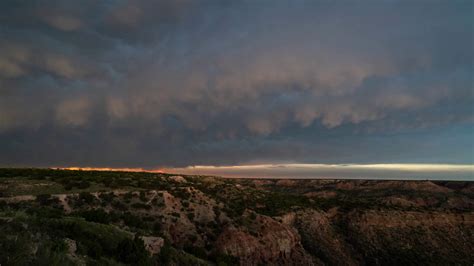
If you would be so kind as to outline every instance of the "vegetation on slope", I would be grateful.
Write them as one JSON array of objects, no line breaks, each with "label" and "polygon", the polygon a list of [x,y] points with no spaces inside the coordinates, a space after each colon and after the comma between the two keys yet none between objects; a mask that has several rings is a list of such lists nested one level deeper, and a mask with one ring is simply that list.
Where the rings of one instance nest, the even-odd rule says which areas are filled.
[{"label": "vegetation on slope", "polygon": [[[432,182],[426,181],[408,182],[386,181],[292,180],[227,179],[205,176],[175,176],[170,174],[102,171],[78,171],[43,169],[0,169],[0,265],[7,265],[202,265],[213,264],[222,265],[271,263],[316,264],[366,263],[373,264],[468,264],[473,261],[473,249],[470,244],[474,239],[473,226],[470,222],[474,205],[472,182]],[[234,236],[242,239],[229,247],[224,236]],[[283,256],[278,250],[290,252]]]}]

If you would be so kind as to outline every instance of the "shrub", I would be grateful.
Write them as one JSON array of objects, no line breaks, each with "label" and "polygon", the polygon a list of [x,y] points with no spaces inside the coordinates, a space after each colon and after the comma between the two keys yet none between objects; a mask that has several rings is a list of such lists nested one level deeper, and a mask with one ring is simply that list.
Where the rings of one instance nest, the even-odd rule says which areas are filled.
[{"label": "shrub", "polygon": [[122,216],[122,218],[125,224],[126,225],[130,227],[142,228],[146,227],[145,223],[137,216],[135,216],[129,212],[125,212]]},{"label": "shrub", "polygon": [[116,197],[113,192],[109,192],[111,193],[103,193],[99,194],[99,197],[104,201],[110,203],[114,198],[115,197]]},{"label": "shrub", "polygon": [[171,245],[167,239],[165,239],[163,247],[160,250],[160,252],[158,256],[159,261],[164,265],[168,265],[171,259],[172,251]]},{"label": "shrub", "polygon": [[206,259],[207,259],[207,253],[205,249],[201,247],[188,245],[184,247],[184,251],[193,255],[199,258]]},{"label": "shrub", "polygon": [[216,206],[214,206],[213,209],[214,212],[216,217],[219,217],[220,215],[220,209]]},{"label": "shrub", "polygon": [[49,194],[41,194],[36,196],[36,200],[39,204],[44,205],[48,205],[50,203],[51,195]]},{"label": "shrub", "polygon": [[148,210],[152,208],[150,207],[152,206],[138,202],[136,203],[134,203],[130,206],[137,209],[144,209]]},{"label": "shrub", "polygon": [[192,243],[196,242],[198,238],[197,237],[196,235],[189,235],[189,239]]},{"label": "shrub", "polygon": [[257,217],[256,213],[252,212],[250,214],[250,219],[252,220],[256,220]]},{"label": "shrub", "polygon": [[125,211],[129,208],[126,205],[121,202],[117,200],[113,200],[115,201],[112,201],[111,205],[115,208],[122,211]]},{"label": "shrub", "polygon": [[218,266],[239,265],[239,259],[230,255],[224,254],[218,254],[214,256],[214,259],[216,263]]},{"label": "shrub", "polygon": [[103,179],[102,182],[106,187],[111,187],[111,185],[113,182],[113,178],[109,177],[107,177]]},{"label": "shrub", "polygon": [[146,196],[146,195],[145,191],[140,191],[139,197],[142,202],[147,202],[148,200]]},{"label": "shrub", "polygon": [[134,196],[132,192],[126,192],[128,193],[124,194],[124,196],[123,196],[125,200],[131,200],[133,197]]},{"label": "shrub", "polygon": [[157,233],[161,232],[161,229],[162,227],[160,222],[155,222],[153,225],[153,231]]},{"label": "shrub", "polygon": [[56,219],[42,220],[40,225],[43,232],[46,231],[51,235],[58,235],[76,240],[78,247],[78,253],[86,254],[96,259],[102,256],[115,256],[117,246],[123,239],[128,238],[127,234],[119,230],[113,226],[89,222],[75,218],[65,218],[61,219]]},{"label": "shrub", "polygon": [[97,209],[95,210],[91,210],[80,212],[78,215],[84,218],[85,218],[86,221],[94,222],[106,224],[110,223],[111,219],[111,216],[103,210],[101,209]]},{"label": "shrub", "polygon": [[91,182],[86,181],[82,181],[78,184],[78,188],[83,189],[89,188],[91,184],[89,183]]},{"label": "shrub", "polygon": [[28,265],[30,262],[30,255],[33,250],[30,237],[25,233],[21,233],[14,237],[8,237],[3,232],[0,236],[0,264],[5,265]]},{"label": "shrub", "polygon": [[155,221],[156,218],[151,216],[144,216],[146,217],[142,217],[142,220],[146,222],[151,222]]},{"label": "shrub", "polygon": [[94,202],[95,198],[93,195],[87,192],[83,192],[79,193],[79,198],[80,202],[88,204],[92,204]]},{"label": "shrub", "polygon": [[195,216],[194,213],[190,212],[187,214],[188,219],[192,221],[193,221]]},{"label": "shrub", "polygon": [[119,261],[129,264],[140,265],[147,265],[151,264],[150,262],[149,255],[144,246],[143,240],[136,236],[133,240],[129,239],[125,239],[119,243],[116,253]]}]

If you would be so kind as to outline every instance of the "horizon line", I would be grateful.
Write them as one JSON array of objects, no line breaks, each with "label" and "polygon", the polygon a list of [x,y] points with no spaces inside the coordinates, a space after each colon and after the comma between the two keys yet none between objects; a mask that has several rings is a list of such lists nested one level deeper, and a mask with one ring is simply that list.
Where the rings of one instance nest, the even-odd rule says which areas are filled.
[{"label": "horizon line", "polygon": [[455,170],[474,171],[474,164],[423,163],[370,163],[366,164],[344,163],[337,164],[305,163],[278,163],[274,164],[266,163],[264,164],[254,164],[232,165],[192,165],[180,167],[164,167],[154,168],[132,167],[87,167],[76,166],[54,167],[43,167],[45,168],[69,170],[102,171],[113,171],[136,172],[159,172],[164,173],[168,170],[179,169],[234,169],[238,170],[249,169],[270,168],[275,169],[286,168],[290,167],[310,169],[323,168],[331,169],[340,168],[376,169],[397,170],[409,170],[414,171],[433,170],[437,170],[441,171],[446,170]]},{"label": "horizon line", "polygon": [[197,165],[181,167],[163,167],[154,169],[138,167],[82,167],[78,166],[64,167],[43,167],[48,169],[94,171],[142,172],[182,175],[192,175],[215,176],[227,178],[299,179],[365,179],[388,180],[447,180],[474,181],[474,164],[452,164],[442,163],[438,164],[428,163],[400,163],[358,164],[320,164],[298,163],[280,163],[276,164],[223,165],[221,166],[209,165]]}]

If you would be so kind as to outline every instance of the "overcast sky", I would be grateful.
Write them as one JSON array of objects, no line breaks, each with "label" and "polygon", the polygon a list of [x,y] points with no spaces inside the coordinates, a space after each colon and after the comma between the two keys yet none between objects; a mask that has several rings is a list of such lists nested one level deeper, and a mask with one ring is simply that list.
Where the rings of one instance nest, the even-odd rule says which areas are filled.
[{"label": "overcast sky", "polygon": [[372,164],[389,163],[474,164],[473,1],[356,1],[264,0],[260,1],[176,0],[152,1],[108,1],[85,0],[32,1],[2,0],[0,4],[0,166],[39,166],[140,167],[144,168],[183,167],[194,165],[234,165],[302,163],[319,164]]}]

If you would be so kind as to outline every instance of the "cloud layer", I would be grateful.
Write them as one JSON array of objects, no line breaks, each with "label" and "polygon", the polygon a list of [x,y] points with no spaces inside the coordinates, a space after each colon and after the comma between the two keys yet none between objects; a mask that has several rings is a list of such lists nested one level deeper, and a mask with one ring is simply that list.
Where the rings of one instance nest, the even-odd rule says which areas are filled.
[{"label": "cloud layer", "polygon": [[63,166],[67,165],[136,167],[181,166],[200,164],[234,164],[258,162],[412,162],[473,162],[473,145],[468,136],[473,133],[473,40],[472,1],[431,2],[393,1],[386,2],[266,1],[200,1],[178,0],[150,1],[90,1],[51,1],[46,5],[40,1],[3,1],[0,5],[0,143],[0,161],[7,165]]}]

